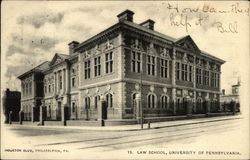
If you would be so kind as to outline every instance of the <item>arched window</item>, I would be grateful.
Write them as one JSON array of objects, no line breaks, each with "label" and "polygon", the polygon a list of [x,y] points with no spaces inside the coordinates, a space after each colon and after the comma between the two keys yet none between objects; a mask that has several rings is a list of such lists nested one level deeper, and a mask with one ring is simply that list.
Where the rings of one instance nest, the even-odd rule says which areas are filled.
[{"label": "arched window", "polygon": [[113,95],[109,93],[109,94],[106,95],[107,107],[108,107],[112,108],[113,106]]},{"label": "arched window", "polygon": [[98,95],[96,97],[95,95],[94,101],[94,105],[96,109],[98,106],[98,101],[100,100],[100,96]]},{"label": "arched window", "polygon": [[152,94],[149,94],[148,97],[148,108],[155,108],[156,107],[155,104],[156,100],[156,96]]},{"label": "arched window", "polygon": [[168,96],[165,96],[165,95],[161,97],[161,108],[168,108],[169,106],[169,100]]},{"label": "arched window", "polygon": [[85,97],[85,109],[89,109],[90,107],[90,97]]}]

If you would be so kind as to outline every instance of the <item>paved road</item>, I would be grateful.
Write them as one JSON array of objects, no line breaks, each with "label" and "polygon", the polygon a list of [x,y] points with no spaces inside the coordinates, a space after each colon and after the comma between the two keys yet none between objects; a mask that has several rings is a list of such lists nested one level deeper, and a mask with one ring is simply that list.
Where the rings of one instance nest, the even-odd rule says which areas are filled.
[{"label": "paved road", "polygon": [[[79,150],[106,151],[110,151],[135,148],[147,146],[161,147],[165,147],[170,145],[183,144],[194,144],[206,140],[209,136],[211,140],[214,137],[220,137],[225,138],[221,141],[227,140],[227,135],[235,134],[235,131],[238,131],[241,123],[241,119],[232,119],[234,120],[219,121],[206,123],[202,123],[189,125],[172,127],[148,130],[130,131],[103,131],[85,130],[74,129],[46,128],[38,127],[16,126],[8,126],[7,130],[19,137],[20,144],[25,145],[29,145],[37,147],[37,148],[47,146],[45,147],[66,148],[75,149]],[[205,142],[208,143],[214,144],[217,142]]]}]

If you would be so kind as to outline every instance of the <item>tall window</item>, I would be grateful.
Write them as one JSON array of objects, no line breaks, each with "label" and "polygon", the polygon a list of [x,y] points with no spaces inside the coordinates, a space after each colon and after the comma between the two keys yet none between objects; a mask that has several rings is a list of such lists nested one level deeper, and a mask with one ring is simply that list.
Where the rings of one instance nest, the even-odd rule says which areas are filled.
[{"label": "tall window", "polygon": [[72,77],[71,81],[72,83],[72,87],[75,87],[75,77]]},{"label": "tall window", "polygon": [[72,111],[74,114],[75,110],[75,102],[73,102],[72,105]]},{"label": "tall window", "polygon": [[94,72],[95,76],[100,76],[101,74],[101,62],[100,64],[101,57],[100,56],[95,58],[94,59]]},{"label": "tall window", "polygon": [[47,92],[47,87],[48,86],[44,85],[44,89],[45,95]]},{"label": "tall window", "polygon": [[217,73],[215,73],[215,87],[219,87],[219,74]]},{"label": "tall window", "polygon": [[96,97],[95,95],[94,101],[94,105],[96,109],[98,106],[98,101],[100,100],[100,96],[98,95]]},{"label": "tall window", "polygon": [[29,92],[31,95],[32,89],[32,82],[30,82],[29,85]]},{"label": "tall window", "polygon": [[180,77],[180,63],[178,62],[176,62],[176,76],[177,80],[178,80],[182,79]]},{"label": "tall window", "polygon": [[133,50],[132,55],[131,62],[132,68],[132,72],[135,72],[140,73],[141,67],[141,53],[137,52],[134,52]]},{"label": "tall window", "polygon": [[85,79],[89,79],[90,77],[90,60],[86,61],[84,63],[84,69],[85,67],[84,71],[85,75]]},{"label": "tall window", "polygon": [[203,71],[204,75],[203,74],[204,78],[203,81],[204,85],[209,85],[209,71],[205,71],[207,70]]},{"label": "tall window", "polygon": [[183,81],[187,81],[188,75],[188,67],[187,69],[188,65],[186,64],[182,64],[182,79]]},{"label": "tall window", "polygon": [[85,97],[85,109],[90,109],[90,97]]},{"label": "tall window", "polygon": [[156,106],[155,105],[156,99],[155,95],[151,94],[149,94],[148,97],[148,108],[155,108]]},{"label": "tall window", "polygon": [[161,107],[164,108],[168,108],[169,104],[169,100],[167,96],[162,96],[161,99]]},{"label": "tall window", "polygon": [[202,84],[202,70],[198,68],[196,70],[196,83],[198,84]]},{"label": "tall window", "polygon": [[168,77],[168,60],[160,59],[161,61],[160,65],[161,63],[161,77],[166,78]]},{"label": "tall window", "polygon": [[60,86],[60,89],[62,89],[62,78],[61,74],[59,78],[60,84],[59,82]]},{"label": "tall window", "polygon": [[113,95],[109,93],[109,94],[106,95],[107,107],[112,108],[113,106]]},{"label": "tall window", "polygon": [[51,93],[51,85],[49,83],[48,88],[48,92]]},{"label": "tall window", "polygon": [[105,57],[106,71],[107,75],[108,73],[112,73],[113,71],[113,53],[111,52],[106,54],[105,53]]},{"label": "tall window", "polygon": [[215,73],[213,72],[211,72],[210,76],[211,74],[211,86],[215,87]]},{"label": "tall window", "polygon": [[192,74],[193,70],[192,66],[189,66],[189,81],[192,82],[192,76],[193,72]]},{"label": "tall window", "polygon": [[155,63],[156,65],[155,61],[155,57],[153,56],[149,56],[148,54],[147,59],[147,74],[150,75],[155,75]]}]

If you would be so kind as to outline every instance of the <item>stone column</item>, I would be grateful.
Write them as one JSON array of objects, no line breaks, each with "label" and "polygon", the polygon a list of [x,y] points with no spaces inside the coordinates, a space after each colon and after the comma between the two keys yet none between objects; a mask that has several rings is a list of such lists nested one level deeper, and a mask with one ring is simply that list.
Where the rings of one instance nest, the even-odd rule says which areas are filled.
[{"label": "stone column", "polygon": [[187,97],[186,95],[185,102],[184,104],[186,105],[185,108],[186,106],[186,111],[187,117],[191,117],[192,115],[193,106],[192,105],[191,99],[188,95]]},{"label": "stone column", "polygon": [[175,71],[176,67],[176,50],[174,46],[173,50],[172,65],[172,88],[173,86],[172,91],[172,100],[173,104],[172,102],[173,108],[173,113],[175,116],[176,112],[176,69]]},{"label": "stone column", "polygon": [[136,118],[138,122],[139,124],[140,122],[140,118],[144,115],[142,115],[141,100],[141,94],[139,93],[135,95],[137,96],[135,98],[136,104]]},{"label": "stone column", "polygon": [[40,125],[44,125],[45,116],[44,118],[43,116],[45,115],[43,114],[44,108],[44,101],[42,101],[42,103],[39,109],[40,109],[40,117],[39,122],[40,120]]},{"label": "stone column", "polygon": [[57,71],[57,94],[59,94],[60,90],[60,71]]},{"label": "stone column", "polygon": [[196,99],[197,101],[196,91],[194,91],[194,96],[193,94],[194,98],[194,114],[196,111]]},{"label": "stone column", "polygon": [[208,96],[206,96],[205,99],[205,103],[206,115],[209,116],[210,110],[210,106],[211,104]]},{"label": "stone column", "polygon": [[65,69],[63,69],[61,70],[62,80],[62,88],[61,93],[64,94],[65,90],[65,86],[64,88],[65,84]]},{"label": "stone column", "polygon": [[31,121],[34,122],[35,120],[35,112],[36,104],[36,100],[35,102],[34,100],[33,105],[31,108]]},{"label": "stone column", "polygon": [[83,71],[83,67],[82,64],[83,66],[82,60],[83,62],[83,58],[81,53],[78,53],[78,77],[79,83],[78,81],[78,86],[79,88],[82,84],[82,80],[83,74],[82,75]]},{"label": "stone column", "polygon": [[56,72],[54,72],[54,95],[56,95],[57,85],[56,87],[57,83],[57,81],[56,83],[57,79],[56,76],[57,78]]},{"label": "stone column", "polygon": [[69,69],[70,68],[66,67],[65,81],[65,90],[66,94],[69,94],[70,78],[69,75]]}]

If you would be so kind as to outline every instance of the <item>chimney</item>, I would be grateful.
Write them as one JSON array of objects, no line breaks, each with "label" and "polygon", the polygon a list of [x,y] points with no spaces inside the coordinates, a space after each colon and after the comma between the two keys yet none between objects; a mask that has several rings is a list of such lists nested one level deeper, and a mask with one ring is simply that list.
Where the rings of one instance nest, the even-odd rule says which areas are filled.
[{"label": "chimney", "polygon": [[154,24],[155,22],[153,20],[149,19],[145,21],[140,24],[142,26],[147,28],[151,30],[154,30]]},{"label": "chimney", "polygon": [[225,95],[225,89],[222,89],[222,95]]},{"label": "chimney", "polygon": [[134,12],[129,10],[126,10],[116,16],[118,17],[118,18],[120,22],[123,21],[128,21],[133,22],[133,18]]},{"label": "chimney", "polygon": [[75,41],[73,41],[68,44],[69,48],[69,54],[72,55],[70,54],[74,53],[74,49],[78,46],[76,45],[79,45],[79,42]]}]

